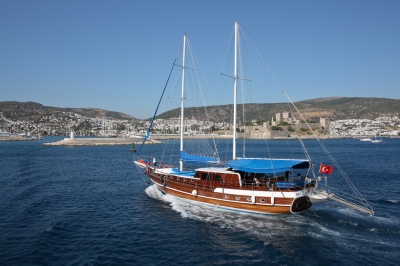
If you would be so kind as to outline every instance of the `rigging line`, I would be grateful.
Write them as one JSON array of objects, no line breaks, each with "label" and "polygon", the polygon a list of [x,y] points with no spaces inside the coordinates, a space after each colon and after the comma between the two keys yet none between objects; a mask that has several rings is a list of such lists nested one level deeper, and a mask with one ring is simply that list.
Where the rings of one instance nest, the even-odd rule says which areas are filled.
[{"label": "rigging line", "polygon": [[[254,46],[251,42],[247,35],[245,33],[243,29],[239,26],[240,28],[240,32],[244,34],[245,39],[252,45],[248,47],[253,47],[254,50],[256,50]],[[268,156],[272,161],[271,153],[268,140],[265,140],[268,154]],[[260,121],[261,119],[261,115],[259,105],[260,104],[256,103],[257,109],[259,115]],[[253,55],[253,54],[250,49],[248,49],[252,59],[253,59],[254,62],[258,62],[257,61]],[[255,63],[257,71],[258,71],[260,77],[261,77],[260,72],[261,74],[260,68],[259,70],[258,64]],[[275,170],[273,168],[273,174],[275,178],[277,178]],[[266,88],[264,80],[261,78],[262,83],[264,87],[265,88]],[[247,64],[247,61],[246,62]]]},{"label": "rigging line", "polygon": [[[198,76],[196,73],[197,83],[199,87],[199,91],[202,99],[202,104],[203,104],[207,120],[211,120],[208,118],[210,118],[206,107],[205,98],[203,92],[201,88],[200,81]],[[194,57],[189,40],[188,42],[189,54],[195,69],[197,69],[195,65]],[[216,142],[214,137],[212,137],[213,142],[214,146],[214,152],[216,153],[217,157],[218,161],[219,159],[218,151],[217,147]],[[197,74],[197,71],[196,72]],[[198,115],[199,117],[199,114]]]},{"label": "rigging line", "polygon": [[[232,40],[234,37],[234,28],[231,32],[231,35],[228,41],[228,43],[224,59],[222,64],[220,73],[224,73],[223,68],[225,64],[226,59],[228,58],[230,62],[230,60],[231,57],[227,54],[231,54],[229,53],[227,53],[232,51],[232,48],[233,44],[232,46],[233,41]],[[228,68],[230,64],[227,63],[226,66]],[[228,71],[225,72],[228,73]]]},{"label": "rigging line", "polygon": [[346,181],[350,187],[356,195],[364,204],[369,205],[369,202],[367,201],[366,200],[357,189],[340,166],[322,143],[321,142],[322,147],[323,147],[327,154],[335,165]]},{"label": "rigging line", "polygon": [[[257,49],[255,47],[253,43],[248,39],[250,43],[254,49],[261,59],[261,60],[267,68],[285,95],[297,112],[300,116],[305,122],[308,128],[313,132],[312,129],[298,109],[297,107],[286,92],[274,74],[261,56]],[[321,143],[320,140],[317,135],[314,134],[314,135],[320,144]],[[245,32],[244,34],[246,35]]]},{"label": "rigging line", "polygon": [[157,114],[158,109],[161,103],[161,101],[165,92],[167,86],[173,70],[175,65],[175,63],[177,59],[177,57],[175,57],[174,64],[173,62],[172,67],[166,83],[156,109],[152,119],[147,130],[146,135],[144,138],[142,143],[137,154],[138,155],[139,155],[142,148],[144,144],[144,143],[149,136],[151,127],[155,118],[155,117]]},{"label": "rigging line", "polygon": [[[244,127],[245,132],[246,130],[246,120],[245,101],[246,103],[245,96],[245,90],[244,73],[243,58],[243,54],[240,30],[239,29],[238,40],[239,38],[238,45],[239,63],[240,83],[240,87],[242,98],[242,124]],[[242,148],[242,156],[245,157],[246,151],[246,136],[244,133],[244,136]]]},{"label": "rigging line", "polygon": [[[366,200],[356,188],[354,185],[342,169],[329,152],[325,147],[324,145],[323,147],[327,154],[337,168],[337,169],[343,177],[348,184],[352,190],[356,195],[361,202],[366,206],[371,206],[371,204]],[[371,208],[373,207],[369,207]]]},{"label": "rigging line", "polygon": [[[264,80],[261,75],[261,71],[258,63],[250,48],[248,48],[248,50],[255,65],[259,76],[260,76],[261,80],[262,85],[263,83],[263,88],[265,89],[267,97],[268,95],[266,88],[267,87]],[[258,115],[261,122],[261,123],[263,122],[261,116],[261,110],[260,106],[256,101],[255,105],[256,104]],[[267,148],[269,158],[271,158],[271,155],[267,139],[265,139],[265,143]],[[243,35],[247,41],[251,43],[250,40],[244,31],[242,29]],[[255,92],[253,89],[252,85],[251,87],[253,92]]]},{"label": "rigging line", "polygon": [[[262,58],[261,57],[257,51],[247,35],[244,31],[244,30],[240,28],[242,33],[243,33],[244,39],[245,40],[250,44],[248,50],[255,65],[262,84],[266,92],[267,92],[267,87],[264,79],[262,75],[261,74],[262,70],[261,72],[260,66],[261,64],[250,48],[253,47],[253,50],[259,55],[258,58]],[[256,103],[258,114],[261,121],[262,121],[261,117],[260,108],[258,103]],[[268,141],[267,139],[265,140],[269,156],[271,158],[270,150],[269,148]],[[267,93],[266,93],[267,95],[269,94]]]}]

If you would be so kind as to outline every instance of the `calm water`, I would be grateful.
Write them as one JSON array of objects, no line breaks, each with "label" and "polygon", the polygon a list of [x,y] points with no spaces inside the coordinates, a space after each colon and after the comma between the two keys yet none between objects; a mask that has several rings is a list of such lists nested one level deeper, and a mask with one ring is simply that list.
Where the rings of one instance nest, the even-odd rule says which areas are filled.
[{"label": "calm water", "polygon": [[[341,166],[364,196],[373,203],[376,215],[371,217],[332,203],[316,205],[309,211],[301,215],[251,215],[195,205],[161,194],[153,187],[145,183],[135,168],[129,146],[69,147],[49,147],[40,145],[44,142],[55,141],[57,138],[47,138],[40,142],[0,142],[0,265],[180,265],[184,264],[203,265],[345,265],[397,265],[400,260],[400,174],[400,139],[386,139],[380,144],[365,143],[355,140],[333,140],[324,142]],[[262,151],[259,141],[248,141],[247,153],[251,156]],[[162,150],[163,145],[148,146],[141,153],[148,156]],[[275,145],[278,152],[288,143],[284,141],[269,142],[271,151]],[[316,141],[305,141],[312,151],[316,145]],[[335,180],[335,174],[330,179]]]}]

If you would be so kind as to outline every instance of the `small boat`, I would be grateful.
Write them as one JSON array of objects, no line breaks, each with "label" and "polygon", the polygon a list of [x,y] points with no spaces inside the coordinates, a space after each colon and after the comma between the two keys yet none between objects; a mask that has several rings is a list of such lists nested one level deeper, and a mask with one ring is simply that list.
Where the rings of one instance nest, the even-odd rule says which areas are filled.
[{"label": "small boat", "polygon": [[[236,21],[234,33],[235,37],[234,65],[233,84],[234,91],[232,138],[232,158],[225,162],[221,161],[216,150],[212,155],[194,154],[186,152],[184,138],[185,121],[184,110],[184,102],[186,98],[185,85],[185,74],[186,66],[185,61],[187,42],[187,35],[183,36],[182,71],[181,97],[180,134],[180,145],[179,158],[174,166],[164,164],[156,165],[155,159],[152,163],[140,154],[143,144],[150,132],[160,104],[161,100],[149,125],[146,135],[134,161],[140,173],[152,183],[163,193],[191,201],[230,210],[264,214],[292,214],[301,213],[308,210],[315,204],[329,200],[352,208],[373,215],[372,206],[360,194],[345,174],[341,185],[349,185],[356,195],[354,201],[347,194],[343,196],[344,190],[325,188],[328,178],[333,172],[333,166],[322,164],[314,164],[301,138],[298,139],[304,150],[304,157],[296,158],[273,158],[268,156],[259,158],[238,157],[236,149],[237,131],[237,111],[236,94],[239,77],[237,72],[239,53],[237,47],[239,47],[239,25]],[[184,168],[184,165],[204,164],[204,167]],[[339,172],[343,172],[334,159],[332,159]],[[293,173],[302,170],[307,174],[302,175]],[[327,150],[321,142],[322,149]],[[294,104],[289,98],[290,103]],[[174,62],[171,73],[175,64]]]},{"label": "small boat", "polygon": [[367,142],[369,141],[370,143],[372,140],[372,139],[368,137],[364,138],[361,138],[360,141]]},{"label": "small boat", "polygon": [[134,142],[132,142],[130,152],[136,152],[135,146]]},{"label": "small boat", "polygon": [[9,137],[10,135],[10,133],[5,131],[0,131],[0,137]]},{"label": "small boat", "polygon": [[376,136],[372,139],[371,138],[371,143],[381,143],[382,141],[382,139],[377,139]]}]

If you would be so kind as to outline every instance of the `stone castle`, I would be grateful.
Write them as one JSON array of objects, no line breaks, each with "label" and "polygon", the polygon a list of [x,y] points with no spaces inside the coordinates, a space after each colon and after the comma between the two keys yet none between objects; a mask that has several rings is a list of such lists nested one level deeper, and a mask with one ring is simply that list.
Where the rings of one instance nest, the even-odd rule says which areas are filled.
[{"label": "stone castle", "polygon": [[[307,121],[307,122],[293,118],[290,112],[285,112],[281,113],[277,113],[274,118],[273,116],[270,122],[265,122],[261,125],[257,125],[245,127],[245,132],[248,137],[252,139],[261,139],[284,138],[297,138],[298,135],[329,135],[329,120],[326,118],[320,118],[319,123],[312,121]],[[313,131],[310,130],[309,125]]]}]

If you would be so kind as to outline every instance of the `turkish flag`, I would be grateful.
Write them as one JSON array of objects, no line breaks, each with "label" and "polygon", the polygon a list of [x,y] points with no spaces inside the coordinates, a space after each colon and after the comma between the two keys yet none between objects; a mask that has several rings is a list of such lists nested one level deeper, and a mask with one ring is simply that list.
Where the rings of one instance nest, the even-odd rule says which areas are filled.
[{"label": "turkish flag", "polygon": [[334,167],[323,164],[321,164],[319,171],[320,173],[327,174],[332,174],[333,170],[333,168]]}]

